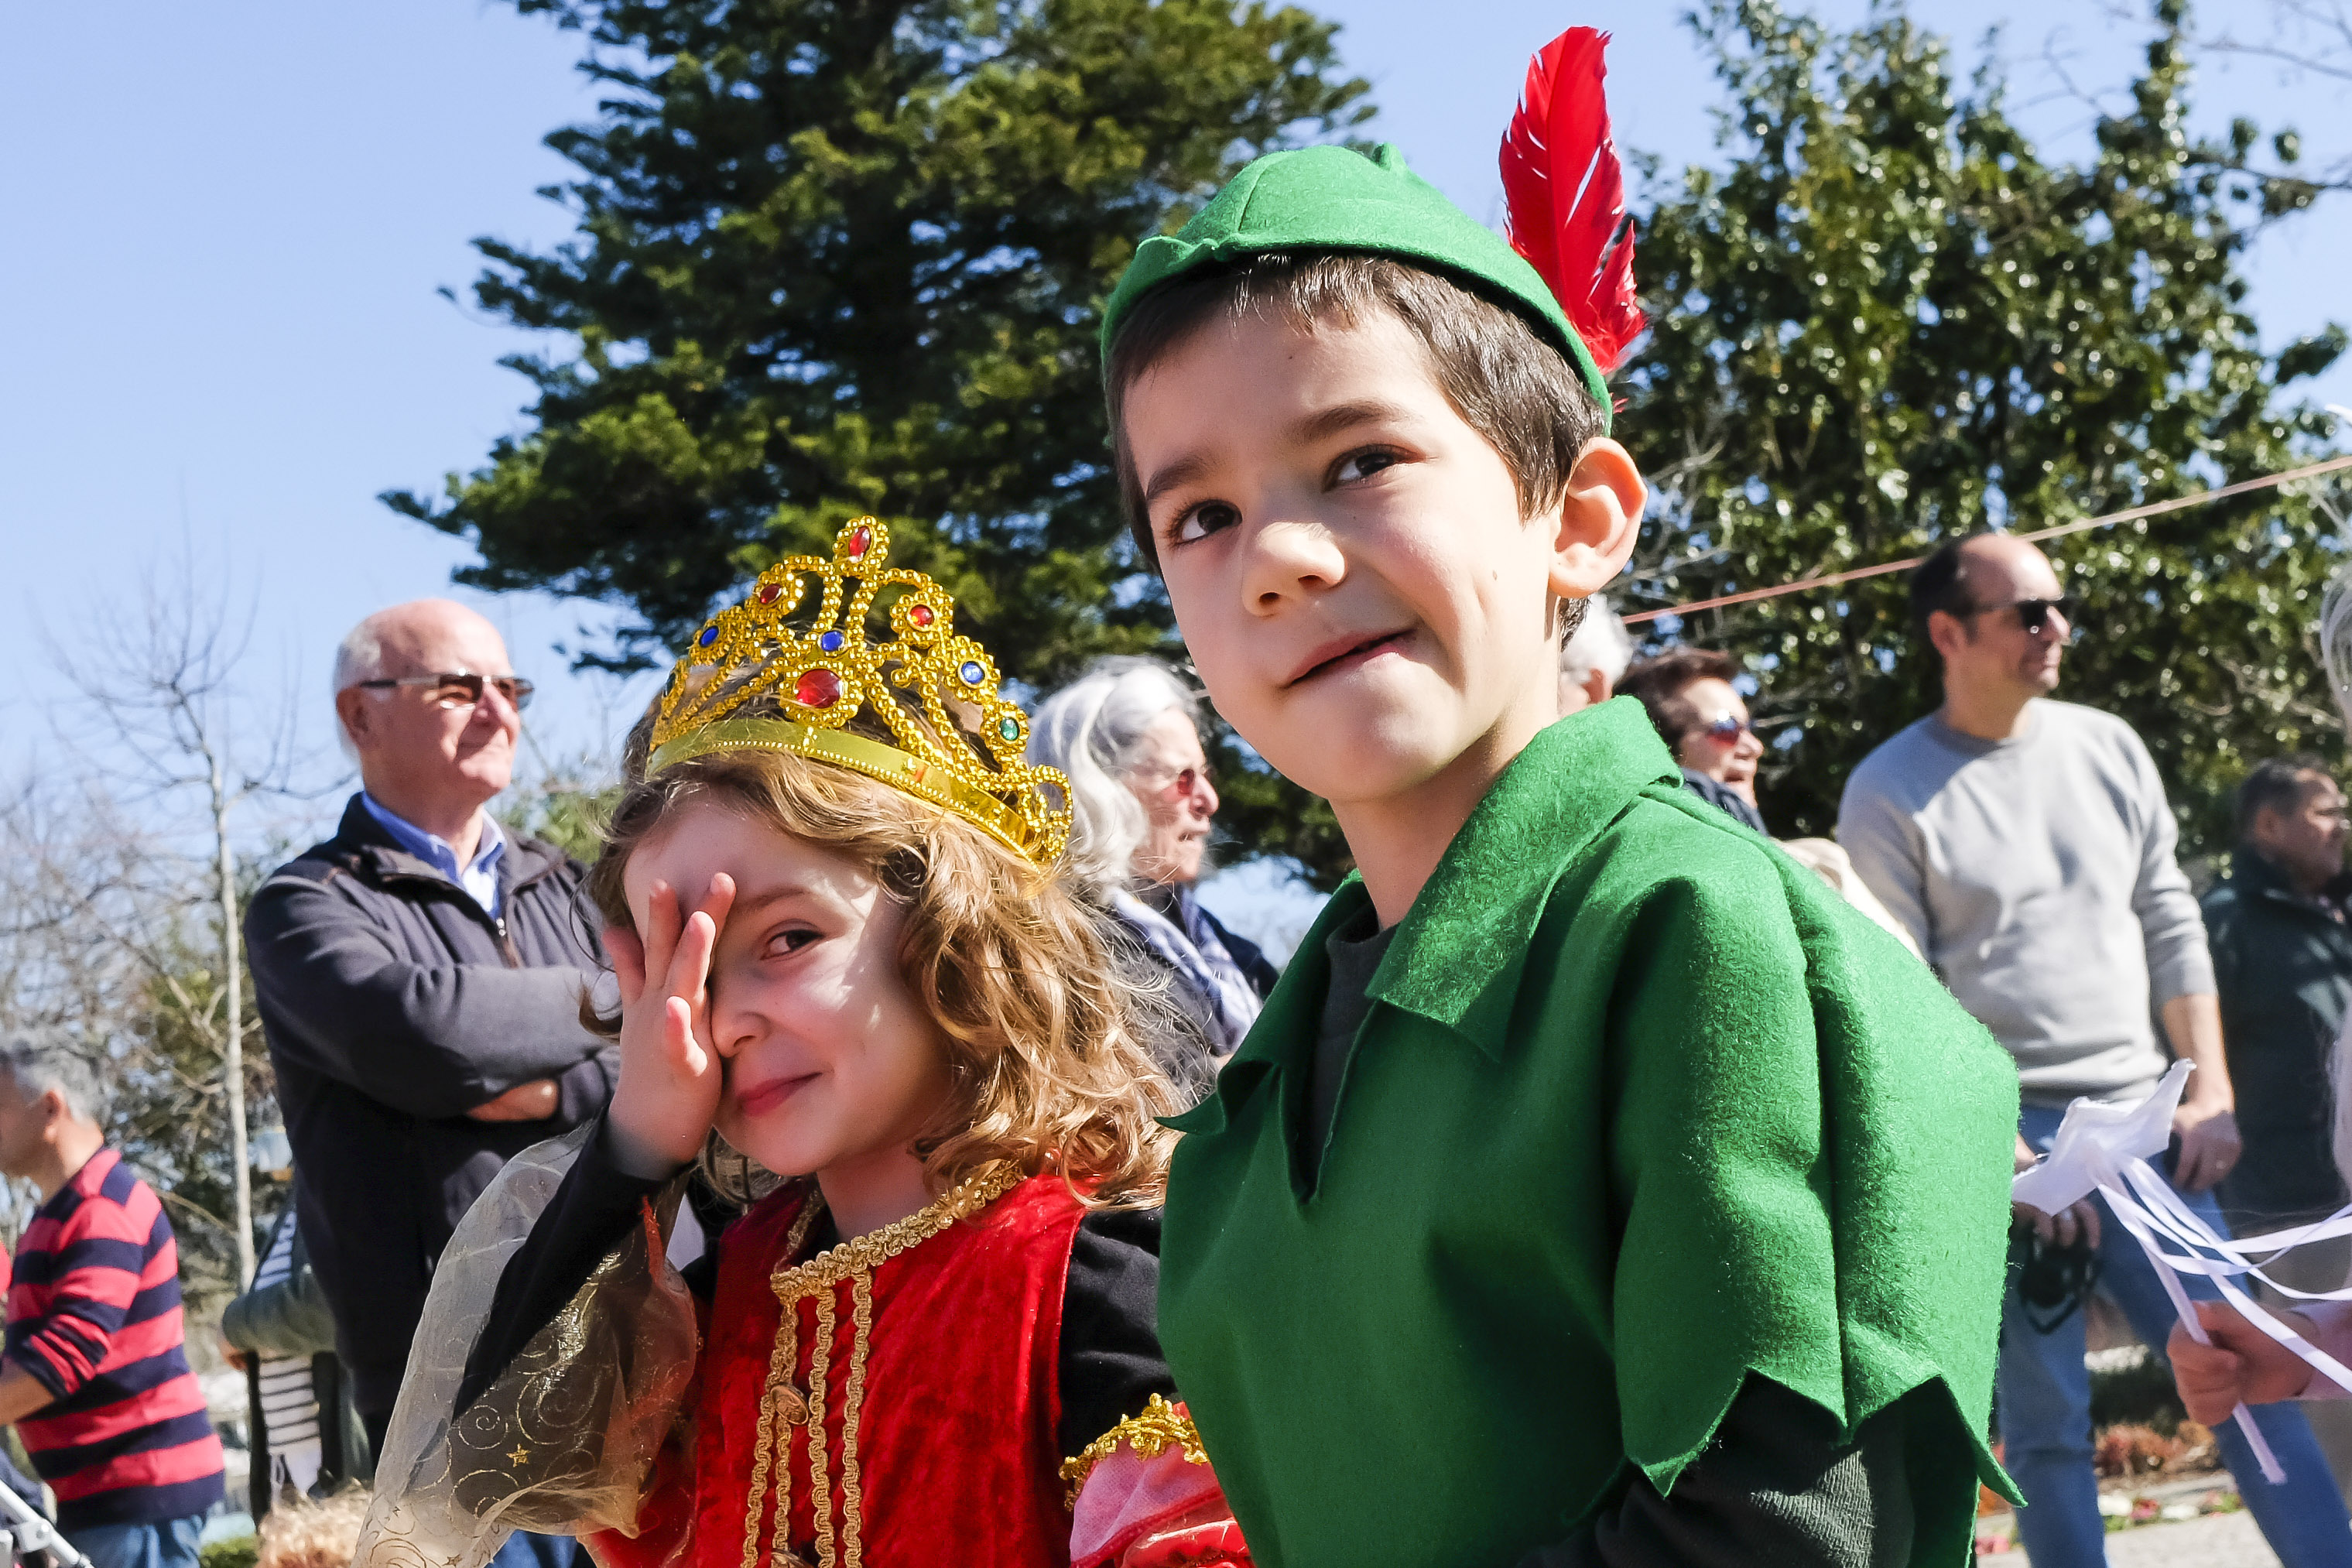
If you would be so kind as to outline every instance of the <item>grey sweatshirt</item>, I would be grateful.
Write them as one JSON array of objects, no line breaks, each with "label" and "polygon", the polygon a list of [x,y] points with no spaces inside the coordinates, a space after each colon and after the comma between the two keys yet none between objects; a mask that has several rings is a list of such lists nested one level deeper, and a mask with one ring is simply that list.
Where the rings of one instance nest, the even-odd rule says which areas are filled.
[{"label": "grey sweatshirt", "polygon": [[2079,1095],[2122,1100],[2147,1092],[2168,1063],[2153,1030],[2152,1009],[2177,995],[2213,993],[2216,984],[2200,910],[2175,860],[2177,828],[2153,762],[2136,732],[2116,717],[2075,704],[2034,700],[2017,738],[1990,742],[1959,733],[1934,715],[1912,724],[1871,753],[1848,779],[1837,834],[1862,879],[1906,927],[1954,994],[2017,1059],[2025,1103],[2060,1107]]}]

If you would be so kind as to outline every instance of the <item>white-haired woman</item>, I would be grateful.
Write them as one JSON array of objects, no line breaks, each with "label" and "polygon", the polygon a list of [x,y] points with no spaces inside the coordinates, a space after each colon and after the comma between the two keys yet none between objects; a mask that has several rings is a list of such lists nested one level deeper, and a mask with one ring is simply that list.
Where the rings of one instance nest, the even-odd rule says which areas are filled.
[{"label": "white-haired woman", "polygon": [[1277,973],[1256,946],[1227,930],[1193,897],[1218,801],[1197,727],[1197,695],[1171,668],[1150,658],[1121,656],[1098,659],[1081,677],[1041,703],[1033,718],[1030,759],[1062,769],[1070,778],[1075,817],[1068,864],[1097,901],[1114,915],[1170,978],[1170,996],[1188,1022],[1187,1059],[1162,1063],[1181,1089],[1203,1093],[1218,1064],[1240,1045]]}]

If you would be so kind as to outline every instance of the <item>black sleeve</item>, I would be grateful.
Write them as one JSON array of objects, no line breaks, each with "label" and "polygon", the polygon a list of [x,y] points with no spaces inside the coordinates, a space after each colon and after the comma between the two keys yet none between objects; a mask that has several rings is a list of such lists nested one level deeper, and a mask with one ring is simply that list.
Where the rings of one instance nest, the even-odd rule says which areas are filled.
[{"label": "black sleeve", "polygon": [[1637,1472],[1620,1500],[1567,1542],[1529,1553],[1518,1568],[1898,1568],[1911,1560],[1915,1519],[1906,1456],[1906,1406],[1900,1401],[1864,1422],[1851,1443],[1841,1443],[1835,1419],[1811,1401],[1752,1373],[1732,1404],[1714,1440],[1663,1496]]},{"label": "black sleeve", "polygon": [[501,1272],[488,1317],[467,1359],[456,1405],[462,1412],[480,1397],[543,1327],[554,1320],[637,1219],[641,1203],[661,1192],[667,1182],[625,1174],[614,1162],[607,1143],[607,1125],[601,1118],[553,1197]]},{"label": "black sleeve", "polygon": [[1121,1420],[1141,1412],[1154,1393],[1172,1401],[1177,1394],[1157,1337],[1156,1312],[1161,1211],[1156,1210],[1097,1210],[1083,1218],[1073,1246],[1064,1304],[1058,1366],[1062,1410],[1058,1436],[1064,1457],[1074,1457]]}]

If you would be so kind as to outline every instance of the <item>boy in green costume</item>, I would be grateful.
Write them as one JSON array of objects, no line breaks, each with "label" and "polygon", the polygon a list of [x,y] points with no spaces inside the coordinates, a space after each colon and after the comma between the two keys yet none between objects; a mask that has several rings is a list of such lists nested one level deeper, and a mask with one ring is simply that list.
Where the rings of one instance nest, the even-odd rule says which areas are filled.
[{"label": "boy in green costume", "polygon": [[1956,1565],[1969,1557],[1978,1479],[2007,1488],[1985,1447],[2009,1209],[2015,1072],[1918,962],[1766,842],[1689,796],[1638,705],[1624,700],[1558,719],[1555,645],[1629,555],[1645,490],[1610,424],[1601,369],[1539,273],[1381,150],[1375,159],[1326,146],[1259,159],[1178,235],[1147,240],[1106,312],[1107,381],[1123,492],[1213,701],[1272,766],[1331,802],[1360,868],[1329,901],[1212,1099],[1184,1119],[1166,1214],[1160,1326],[1170,1359],[1257,1563],[1268,1568],[1783,1563]]}]

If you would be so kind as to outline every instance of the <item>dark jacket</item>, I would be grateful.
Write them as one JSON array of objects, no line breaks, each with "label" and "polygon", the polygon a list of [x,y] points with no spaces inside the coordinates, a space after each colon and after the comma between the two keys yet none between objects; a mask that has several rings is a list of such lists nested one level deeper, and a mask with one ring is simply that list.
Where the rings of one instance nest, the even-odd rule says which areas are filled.
[{"label": "dark jacket", "polygon": [[[499,868],[503,915],[495,921],[462,889],[396,844],[354,795],[335,836],[276,870],[255,895],[245,921],[250,963],[295,1161],[297,1205],[312,1267],[331,1307],[356,1407],[369,1416],[391,1410],[436,1259],[466,1209],[512,1154],[599,1113],[617,1075],[617,1053],[579,1023],[581,994],[600,968],[592,916],[577,894],[583,869],[549,845],[512,835]],[[551,1077],[561,1085],[557,1114],[536,1122],[476,1122],[464,1113],[523,1083]]]},{"label": "dark jacket", "polygon": [[1757,833],[1769,836],[1759,809],[1721,782],[1695,769],[1682,768],[1681,773],[1685,788]]},{"label": "dark jacket", "polygon": [[1265,955],[1260,945],[1234,932],[1204,907],[1201,912],[1206,922],[1215,932],[1261,1001],[1269,995],[1282,973]]},{"label": "dark jacket", "polygon": [[[1203,983],[1160,946],[1160,938],[1115,904],[1102,908],[1109,929],[1126,932],[1133,940],[1124,944],[1121,960],[1134,964],[1134,979],[1163,995],[1167,1005],[1150,1033],[1150,1053],[1174,1090],[1180,1107],[1196,1105],[1213,1083],[1222,1062],[1240,1047],[1248,1024],[1223,1016],[1217,996],[1203,990]],[[1244,982],[1261,1004],[1281,975],[1258,945],[1233,932],[1185,888],[1158,888],[1136,897],[1199,947],[1202,932],[1192,928],[1196,921],[1223,945]]]},{"label": "dark jacket", "polygon": [[266,1416],[261,1364],[264,1358],[308,1360],[321,1452],[320,1472],[310,1495],[327,1497],[349,1481],[371,1482],[374,1469],[365,1434],[350,1397],[350,1379],[334,1351],[334,1321],[309,1261],[307,1245],[290,1203],[280,1214],[263,1249],[264,1269],[284,1234],[291,1250],[287,1276],[266,1287],[247,1280],[247,1289],[223,1308],[220,1328],[222,1338],[247,1355],[249,1426],[249,1510],[256,1520],[265,1517],[275,1500],[271,1480],[278,1436]]},{"label": "dark jacket", "polygon": [[[2216,973],[2230,1072],[2245,1152],[2221,1187],[2221,1200],[2233,1215],[2251,1221],[2330,1212],[2345,1202],[2346,1190],[2333,1160],[2328,1061],[2352,994],[2352,932],[2322,904],[2296,894],[2281,872],[2257,853],[2242,847],[2233,857],[2231,875],[2205,896],[2202,908]],[[2328,893],[2340,898],[2352,888],[2341,878]]]}]

